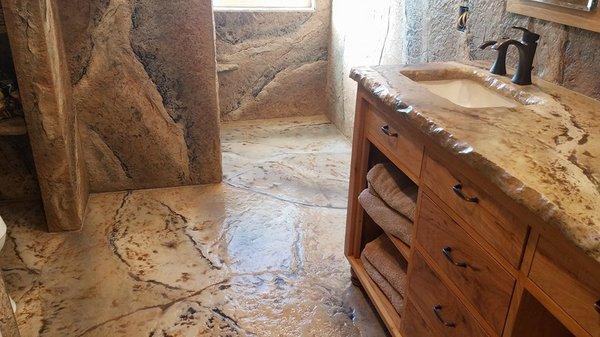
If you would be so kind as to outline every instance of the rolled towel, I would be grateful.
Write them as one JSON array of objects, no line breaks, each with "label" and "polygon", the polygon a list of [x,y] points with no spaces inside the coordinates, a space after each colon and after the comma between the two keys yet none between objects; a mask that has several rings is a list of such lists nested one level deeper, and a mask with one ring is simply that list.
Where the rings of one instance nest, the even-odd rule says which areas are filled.
[{"label": "rolled towel", "polygon": [[402,314],[405,304],[405,298],[398,293],[393,287],[377,270],[364,256],[364,254],[360,257],[366,272],[377,285],[391,303],[392,305],[399,314]]},{"label": "rolled towel", "polygon": [[388,206],[383,200],[372,194],[367,188],[359,196],[359,201],[363,208],[372,219],[386,232],[396,237],[410,246],[413,223],[408,218],[401,215],[393,209]]},{"label": "rolled towel", "polygon": [[377,195],[387,204],[395,210],[409,219],[414,222],[416,204],[418,192],[418,188],[410,179],[403,175],[394,167],[390,164],[377,164],[367,173],[367,180],[372,191]]},{"label": "rolled towel", "polygon": [[364,256],[391,285],[404,298],[407,281],[406,270],[407,272],[407,262],[399,253],[394,245],[386,235],[381,235],[379,238],[367,244],[363,252]]}]

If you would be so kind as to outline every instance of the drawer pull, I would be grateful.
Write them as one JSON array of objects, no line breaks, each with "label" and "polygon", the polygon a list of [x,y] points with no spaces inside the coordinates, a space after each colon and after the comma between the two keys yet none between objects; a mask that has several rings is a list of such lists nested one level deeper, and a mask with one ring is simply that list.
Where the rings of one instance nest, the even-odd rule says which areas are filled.
[{"label": "drawer pull", "polygon": [[599,314],[600,312],[600,300],[598,301],[594,304],[595,311],[596,310]]},{"label": "drawer pull", "polygon": [[433,311],[437,318],[445,327],[454,328],[456,327],[456,324],[453,322],[449,322],[445,321],[442,317],[441,310],[442,312],[442,306],[440,305],[436,305],[433,307]]},{"label": "drawer pull", "polygon": [[398,133],[397,133],[390,131],[390,129],[389,125],[385,125],[381,127],[381,131],[386,135],[390,137],[398,137]]},{"label": "drawer pull", "polygon": [[450,247],[446,247],[442,249],[442,251],[443,255],[447,258],[446,259],[456,266],[459,267],[463,268],[467,268],[468,266],[469,265],[465,262],[455,262],[452,256],[452,248]]},{"label": "drawer pull", "polygon": [[463,187],[461,183],[459,183],[452,187],[452,189],[456,195],[457,195],[462,199],[468,202],[474,203],[478,203],[479,199],[476,197],[470,197],[465,195],[463,191]]}]

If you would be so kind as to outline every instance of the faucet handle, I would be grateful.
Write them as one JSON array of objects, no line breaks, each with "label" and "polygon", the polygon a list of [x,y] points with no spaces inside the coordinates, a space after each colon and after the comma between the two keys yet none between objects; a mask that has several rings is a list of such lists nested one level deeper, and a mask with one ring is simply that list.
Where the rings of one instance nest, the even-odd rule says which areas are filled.
[{"label": "faucet handle", "polygon": [[528,43],[533,43],[537,42],[540,38],[540,35],[533,32],[523,27],[515,26],[511,28],[522,31],[523,33],[522,41]]}]

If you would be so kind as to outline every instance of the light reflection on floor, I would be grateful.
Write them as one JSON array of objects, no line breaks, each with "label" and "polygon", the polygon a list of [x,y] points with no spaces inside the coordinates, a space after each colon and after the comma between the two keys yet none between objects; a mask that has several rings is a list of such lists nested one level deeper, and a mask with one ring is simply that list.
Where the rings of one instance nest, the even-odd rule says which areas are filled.
[{"label": "light reflection on floor", "polygon": [[346,198],[351,145],[322,117],[301,118],[224,124],[222,133],[225,182],[214,185],[92,195],[84,229],[78,233],[48,234],[40,230],[42,219],[39,207],[30,205],[3,207],[0,212],[8,224],[10,237],[3,251],[1,263],[9,290],[18,303],[17,316],[23,336],[350,336],[385,336],[380,323],[360,292],[350,285],[348,265],[343,255]]}]

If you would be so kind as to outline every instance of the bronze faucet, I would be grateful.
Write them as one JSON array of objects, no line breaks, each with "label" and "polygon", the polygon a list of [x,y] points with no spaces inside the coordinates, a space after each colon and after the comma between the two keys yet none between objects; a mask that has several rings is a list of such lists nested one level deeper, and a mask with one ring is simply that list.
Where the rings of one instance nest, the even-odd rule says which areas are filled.
[{"label": "bronze faucet", "polygon": [[513,44],[519,50],[519,62],[515,74],[512,79],[512,82],[519,85],[528,85],[532,84],[532,77],[533,63],[537,47],[537,42],[540,38],[540,35],[534,33],[522,27],[511,27],[523,31],[523,36],[521,40],[507,39],[499,42],[497,41],[488,41],[480,46],[481,49],[485,49],[491,45],[494,50],[498,51],[498,57],[490,70],[493,74],[502,75],[506,75],[506,58],[508,47]]}]

